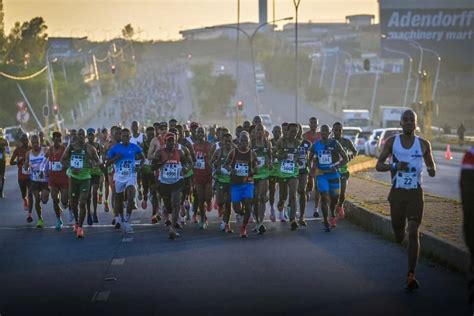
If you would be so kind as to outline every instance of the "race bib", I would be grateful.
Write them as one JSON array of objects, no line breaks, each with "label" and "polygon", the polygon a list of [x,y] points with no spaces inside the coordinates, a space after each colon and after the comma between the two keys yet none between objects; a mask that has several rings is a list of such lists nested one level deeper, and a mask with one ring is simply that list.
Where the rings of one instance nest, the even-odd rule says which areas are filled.
[{"label": "race bib", "polygon": [[39,181],[43,179],[44,178],[44,174],[43,173],[43,177],[41,171],[39,170],[34,170],[31,174],[31,179],[34,181]]},{"label": "race bib", "polygon": [[201,158],[202,159],[197,159],[194,166],[195,169],[205,169],[205,160]]},{"label": "race bib", "polygon": [[30,175],[30,171],[27,169],[23,167],[21,169],[22,174],[25,175]]},{"label": "race bib", "polygon": [[175,180],[179,179],[181,168],[178,164],[165,164],[161,172],[163,179],[170,180]]},{"label": "race bib", "polygon": [[290,153],[291,154],[287,154],[287,160],[292,161],[294,161],[294,154]]},{"label": "race bib", "polygon": [[58,161],[54,162],[51,162],[51,171],[58,172],[62,171],[62,163]]},{"label": "race bib", "polygon": [[235,171],[236,176],[239,176],[244,177],[249,175],[249,167],[247,163],[236,163],[234,168],[236,172]]},{"label": "race bib", "polygon": [[318,152],[318,160],[320,165],[327,165],[332,164],[332,158],[331,151],[326,150],[322,150]]},{"label": "race bib", "polygon": [[306,168],[307,160],[303,158],[304,159],[300,159],[298,162],[300,170],[301,169],[302,169]]},{"label": "race bib", "polygon": [[71,160],[71,166],[72,168],[81,169],[84,167],[84,157],[81,155],[72,155]]},{"label": "race bib", "polygon": [[266,156],[259,157],[257,156],[258,163],[258,167],[261,168],[265,165],[266,158],[264,157]]},{"label": "race bib", "polygon": [[294,173],[295,164],[294,162],[289,160],[286,160],[281,163],[280,171],[283,173],[290,174]]},{"label": "race bib", "polygon": [[117,173],[122,176],[126,177],[131,176],[132,172],[132,161],[130,160],[123,160],[120,165]]},{"label": "race bib", "polygon": [[140,160],[135,160],[135,164],[134,162],[135,166],[139,166],[141,162]]},{"label": "race bib", "polygon": [[220,171],[221,175],[229,175],[230,173],[226,168],[222,167],[221,167]]},{"label": "race bib", "polygon": [[407,189],[416,189],[418,186],[418,178],[416,173],[412,172],[398,172],[397,175],[396,184],[396,188]]}]

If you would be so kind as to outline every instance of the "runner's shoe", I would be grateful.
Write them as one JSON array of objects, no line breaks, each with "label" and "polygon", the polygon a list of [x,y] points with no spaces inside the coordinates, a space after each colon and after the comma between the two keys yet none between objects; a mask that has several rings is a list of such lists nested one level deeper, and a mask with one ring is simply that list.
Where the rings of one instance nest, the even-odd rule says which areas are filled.
[{"label": "runner's shoe", "polygon": [[343,219],[345,216],[345,211],[343,206],[337,206],[337,215],[338,219]]},{"label": "runner's shoe", "polygon": [[335,228],[337,226],[337,222],[336,217],[329,217],[329,223],[331,228]]},{"label": "runner's shoe", "polygon": [[156,214],[152,216],[151,219],[151,223],[153,224],[157,224],[158,222],[158,218]]},{"label": "runner's shoe", "polygon": [[77,238],[84,238],[84,231],[82,227],[78,227],[76,232]]},{"label": "runner's shoe", "polygon": [[227,225],[226,223],[224,230],[225,232],[229,234],[233,233],[233,231],[228,223]]},{"label": "runner's shoe", "polygon": [[318,213],[318,208],[315,208],[314,210],[313,217],[315,218],[319,218],[320,216],[319,211]]},{"label": "runner's shoe", "polygon": [[148,200],[144,199],[141,204],[142,209],[144,209],[144,211],[147,207],[147,201]]},{"label": "runner's shoe", "polygon": [[27,198],[24,198],[23,201],[23,207],[25,211],[28,211],[29,209],[29,203]]},{"label": "runner's shoe", "polygon": [[92,216],[93,215],[89,214],[87,216],[87,223],[90,227],[91,226],[93,225],[93,221]]},{"label": "runner's shoe", "polygon": [[115,224],[114,224],[116,229],[120,229],[122,225],[120,217],[117,216],[115,219]]},{"label": "runner's shoe", "polygon": [[27,222],[29,223],[33,221],[32,214],[30,213],[28,213],[28,215],[26,219]]},{"label": "runner's shoe", "polygon": [[75,224],[73,224],[72,228],[73,226],[73,232],[76,233],[77,233],[77,230],[79,226],[76,222]]},{"label": "runner's shoe", "polygon": [[258,228],[258,234],[264,234],[266,232],[266,228],[264,224],[260,224]]},{"label": "runner's shoe", "polygon": [[36,228],[44,228],[44,222],[42,218],[39,218],[37,222]]},{"label": "runner's shoe", "polygon": [[61,218],[57,218],[57,220],[55,228],[57,231],[61,231],[63,226],[63,222],[62,222]]},{"label": "runner's shoe", "polygon": [[93,215],[93,222],[95,223],[99,223],[99,222],[98,218],[97,213],[93,213],[92,217]]},{"label": "runner's shoe", "polygon": [[106,201],[104,201],[104,210],[105,212],[109,212],[110,208],[109,210],[109,203],[106,199]]},{"label": "runner's shoe", "polygon": [[221,221],[220,225],[219,223],[219,228],[223,233],[225,230],[226,225],[224,221]]},{"label": "runner's shoe", "polygon": [[305,228],[307,225],[307,223],[304,218],[300,218],[298,222],[299,227],[300,226],[304,226]]},{"label": "runner's shoe", "polygon": [[243,238],[247,238],[247,230],[246,225],[242,225],[244,226],[241,226],[240,231],[240,237]]},{"label": "runner's shoe", "polygon": [[323,223],[324,228],[323,231],[326,232],[330,232],[330,227],[329,223]]},{"label": "runner's shoe", "polygon": [[273,222],[277,221],[276,220],[275,214],[275,210],[273,206],[271,208],[270,220]]},{"label": "runner's shoe", "polygon": [[292,230],[296,230],[298,227],[298,222],[297,224],[296,220],[292,220],[291,223],[290,229]]},{"label": "runner's shoe", "polygon": [[407,279],[404,287],[406,291],[410,292],[415,291],[419,289],[419,283],[415,277],[415,274],[411,272],[410,272],[407,277]]}]

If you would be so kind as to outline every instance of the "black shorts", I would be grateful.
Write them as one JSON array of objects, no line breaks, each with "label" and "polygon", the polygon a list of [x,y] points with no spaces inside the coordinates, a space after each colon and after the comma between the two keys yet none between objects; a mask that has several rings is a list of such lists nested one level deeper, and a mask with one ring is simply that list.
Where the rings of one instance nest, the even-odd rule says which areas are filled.
[{"label": "black shorts", "polygon": [[421,188],[409,190],[392,188],[389,194],[388,199],[390,206],[391,214],[392,226],[394,230],[400,229],[404,229],[406,224],[406,220],[418,222],[420,225],[423,217],[424,199],[423,191]]},{"label": "black shorts", "polygon": [[92,175],[91,178],[90,182],[91,186],[96,185],[100,185],[100,180],[101,176],[97,175]]},{"label": "black shorts", "polygon": [[31,181],[30,184],[30,188],[31,192],[33,192],[47,190],[49,191],[49,187],[47,182],[33,181]]},{"label": "black shorts", "polygon": [[163,197],[170,196],[173,192],[178,191],[182,191],[182,190],[184,187],[184,180],[182,179],[177,182],[173,184],[163,184],[158,182],[158,191],[160,195],[161,196]]}]

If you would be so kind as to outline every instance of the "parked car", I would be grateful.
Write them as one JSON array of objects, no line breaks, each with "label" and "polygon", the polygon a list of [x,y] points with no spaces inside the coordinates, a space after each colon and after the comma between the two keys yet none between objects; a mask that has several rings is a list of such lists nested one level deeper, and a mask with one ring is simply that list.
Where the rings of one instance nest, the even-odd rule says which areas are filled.
[{"label": "parked car", "polygon": [[376,153],[376,149],[378,141],[384,129],[374,129],[368,139],[365,143],[365,155],[375,157]]},{"label": "parked car", "polygon": [[362,133],[362,129],[359,127],[343,127],[343,137],[350,139],[354,144],[355,145],[357,141],[359,134]]},{"label": "parked car", "polygon": [[387,140],[389,138],[394,135],[398,134],[402,132],[402,129],[400,128],[384,128],[379,138],[376,149],[376,157],[378,158],[382,152],[382,151]]},{"label": "parked car", "polygon": [[356,143],[354,143],[355,146],[358,152],[358,154],[362,154],[367,155],[366,150],[365,144],[366,144],[372,132],[368,131],[362,131],[358,136]]}]

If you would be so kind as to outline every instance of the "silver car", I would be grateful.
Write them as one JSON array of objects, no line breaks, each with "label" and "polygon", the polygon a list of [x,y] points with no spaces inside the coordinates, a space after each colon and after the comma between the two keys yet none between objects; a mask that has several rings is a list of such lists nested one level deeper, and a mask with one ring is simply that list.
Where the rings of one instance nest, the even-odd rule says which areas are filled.
[{"label": "silver car", "polygon": [[368,157],[369,156],[375,157],[376,153],[376,148],[378,141],[378,140],[384,129],[374,129],[368,139],[365,144],[365,153]]}]

